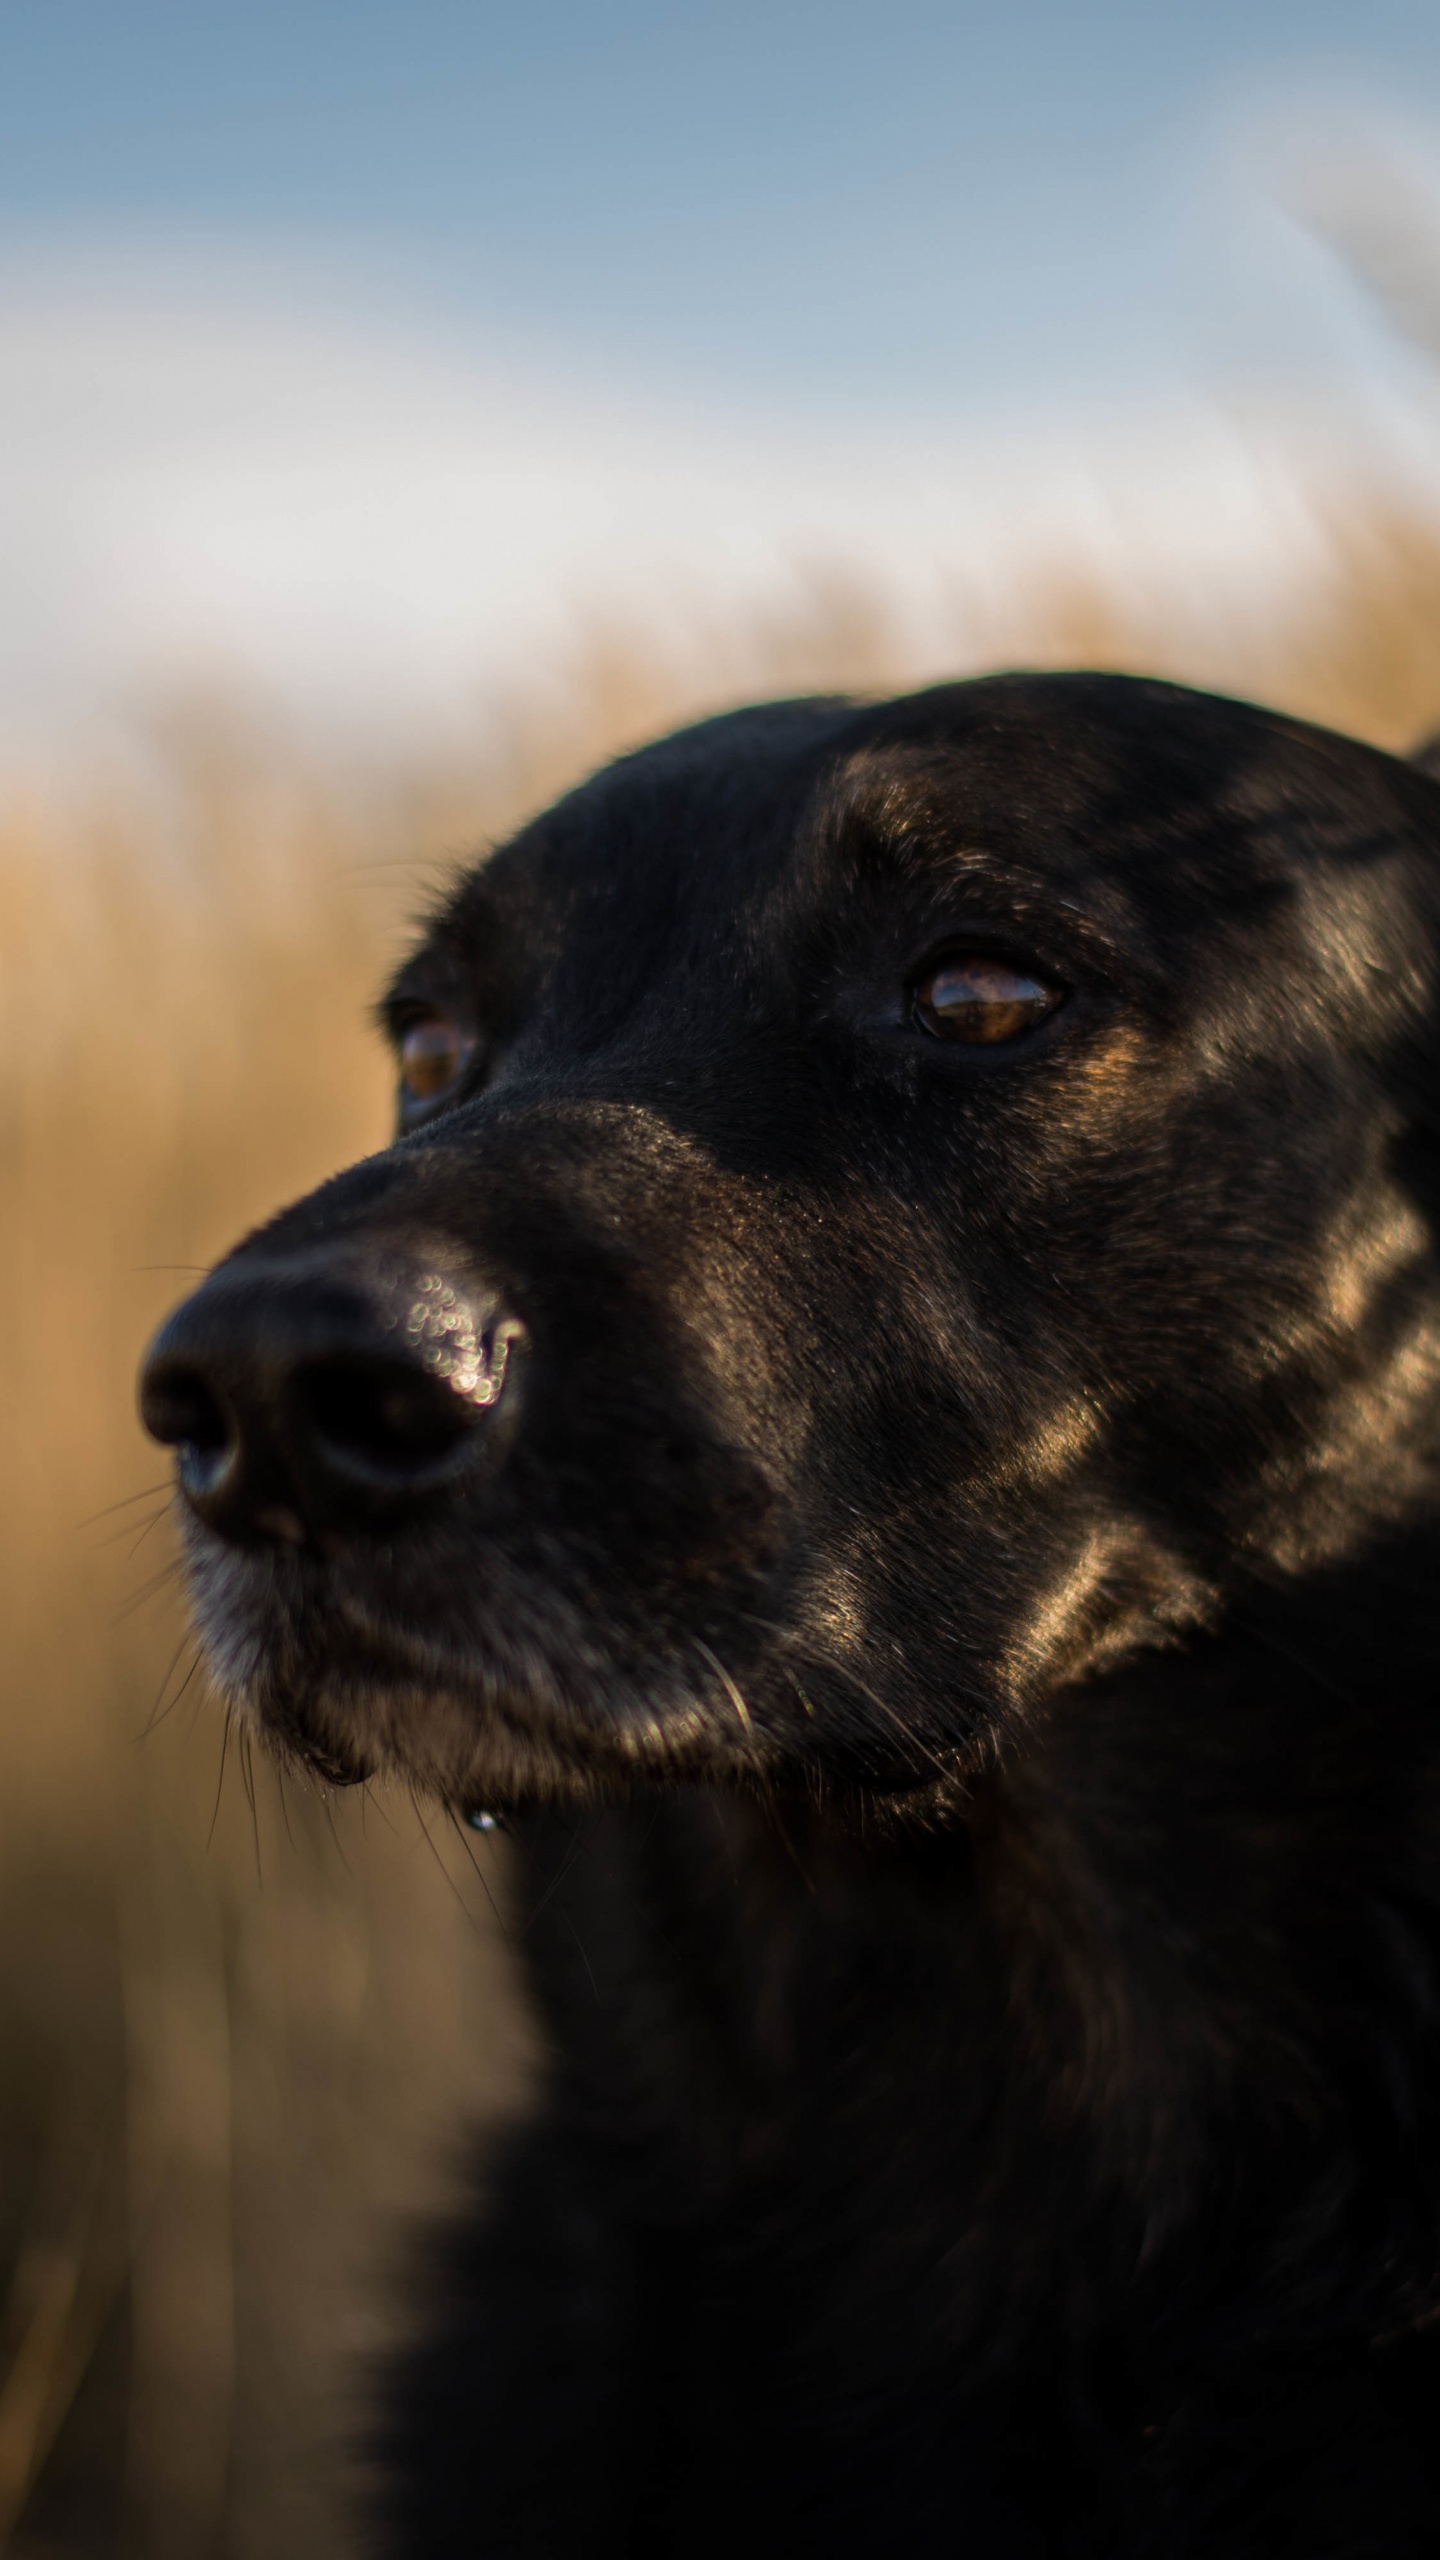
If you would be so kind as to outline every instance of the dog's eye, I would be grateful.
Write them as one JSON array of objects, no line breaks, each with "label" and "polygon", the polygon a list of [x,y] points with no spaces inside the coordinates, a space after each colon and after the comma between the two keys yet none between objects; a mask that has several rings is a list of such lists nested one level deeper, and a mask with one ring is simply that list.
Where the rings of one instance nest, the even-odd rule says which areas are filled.
[{"label": "dog's eye", "polygon": [[1015,965],[989,955],[966,953],[951,955],[927,971],[914,986],[914,1009],[917,1020],[932,1035],[956,1044],[993,1045],[1009,1041],[1053,1011],[1060,1001],[1060,991]]},{"label": "dog's eye", "polygon": [[474,1053],[475,1041],[459,1024],[443,1013],[432,1011],[413,1017],[401,1030],[398,1042],[402,1106],[429,1103],[442,1097],[459,1083]]}]

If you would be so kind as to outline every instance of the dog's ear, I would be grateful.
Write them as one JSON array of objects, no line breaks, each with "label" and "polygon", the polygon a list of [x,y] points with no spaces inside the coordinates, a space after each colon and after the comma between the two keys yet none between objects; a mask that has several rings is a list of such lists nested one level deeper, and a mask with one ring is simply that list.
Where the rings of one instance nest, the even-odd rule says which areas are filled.
[{"label": "dog's ear", "polygon": [[1409,754],[1408,761],[1433,779],[1440,781],[1440,729],[1428,734]]}]

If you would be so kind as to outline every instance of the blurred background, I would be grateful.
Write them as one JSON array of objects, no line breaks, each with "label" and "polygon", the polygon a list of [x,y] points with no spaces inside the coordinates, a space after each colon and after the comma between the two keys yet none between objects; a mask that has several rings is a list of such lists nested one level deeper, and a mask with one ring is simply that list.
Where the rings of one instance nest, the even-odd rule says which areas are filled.
[{"label": "blurred background", "polygon": [[245,1225],[386,1133],[388,1096],[366,1001],[446,870],[609,752],[694,713],[780,690],[889,687],[1006,663],[1131,666],[1258,696],[1399,747],[1440,723],[1440,24],[1433,0],[1111,0],[693,0],[405,0],[0,0],[0,1720],[0,2550],[39,2559],[309,2560],[364,2548],[345,2504],[371,2363],[402,2324],[407,2233],[456,2191],[479,2128],[522,2102],[534,2059],[513,1984],[502,1852],[401,1799],[325,1800],[229,1746],[184,1632],[158,1465],[131,1421],[135,1355],[162,1307]]}]

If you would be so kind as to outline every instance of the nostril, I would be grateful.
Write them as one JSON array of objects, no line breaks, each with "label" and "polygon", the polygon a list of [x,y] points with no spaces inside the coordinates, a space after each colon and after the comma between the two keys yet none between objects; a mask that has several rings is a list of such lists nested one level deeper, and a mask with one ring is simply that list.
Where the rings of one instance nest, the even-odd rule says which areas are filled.
[{"label": "nostril", "polygon": [[306,1364],[295,1377],[293,1394],[315,1440],[344,1464],[394,1481],[411,1479],[442,1467],[477,1419],[470,1404],[443,1381],[408,1363],[348,1356]]},{"label": "nostril", "polygon": [[142,1419],[148,1432],[160,1443],[176,1448],[180,1476],[187,1491],[198,1495],[212,1489],[228,1465],[237,1439],[233,1421],[222,1401],[199,1371],[168,1363],[151,1371],[144,1381],[141,1398]]},{"label": "nostril", "polygon": [[517,1404],[513,1394],[500,1431],[494,1418],[512,1358],[526,1345],[525,1329],[487,1294],[477,1303],[441,1273],[373,1257],[358,1246],[339,1255],[328,1249],[281,1262],[241,1258],[212,1277],[170,1317],[151,1346],[140,1383],[140,1413],[153,1436],[175,1449],[178,1484],[208,1528],[233,1543],[307,1544],[351,1527],[365,1533],[431,1494],[453,1487],[483,1440],[495,1462],[509,1445]]}]

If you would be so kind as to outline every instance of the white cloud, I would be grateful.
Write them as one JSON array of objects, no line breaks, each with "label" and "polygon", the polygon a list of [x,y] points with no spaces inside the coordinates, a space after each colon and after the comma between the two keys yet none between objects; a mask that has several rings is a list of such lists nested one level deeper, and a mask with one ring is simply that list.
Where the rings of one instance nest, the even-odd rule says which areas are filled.
[{"label": "white cloud", "polygon": [[1307,491],[1368,444],[1404,462],[1404,421],[1395,405],[1242,413],[1202,402],[1122,419],[1060,418],[946,431],[815,419],[700,416],[592,388],[497,345],[477,348],[288,292],[278,269],[240,285],[164,267],[38,262],[0,274],[0,746],[41,752],[113,706],[216,677],[256,686],[303,722],[397,740],[452,726],[487,688],[543,665],[587,621],[666,629],[678,648],[698,622],[781,609],[813,563],[861,578],[894,602],[917,675],[1025,645],[1017,594],[1029,561],[1098,565],[1163,617],[1232,615],[1296,569],[1317,537]]}]

